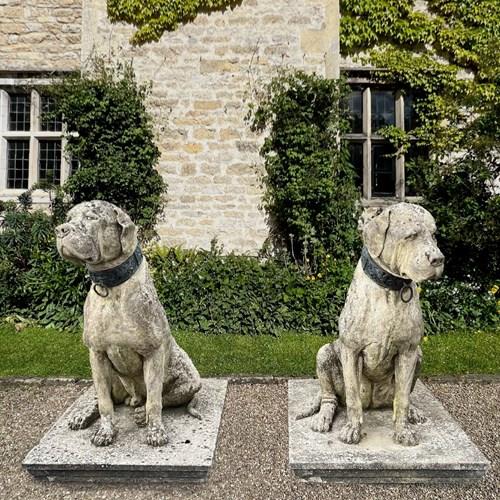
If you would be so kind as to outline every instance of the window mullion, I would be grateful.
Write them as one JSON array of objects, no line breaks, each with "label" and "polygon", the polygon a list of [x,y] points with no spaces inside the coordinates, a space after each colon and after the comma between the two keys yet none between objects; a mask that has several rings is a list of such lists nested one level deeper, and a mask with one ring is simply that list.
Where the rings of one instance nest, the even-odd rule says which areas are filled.
[{"label": "window mullion", "polygon": [[[395,193],[397,199],[404,200],[404,187],[405,183],[404,168],[404,155],[398,155],[396,158],[396,180]],[[396,107],[396,127],[404,130],[404,102],[402,94],[398,91],[396,94],[395,109]]]},{"label": "window mullion", "polygon": [[8,127],[8,114],[9,100],[8,93],[4,90],[0,88],[0,190],[7,189],[7,140],[2,136],[3,132],[7,131]]},{"label": "window mullion", "polygon": [[40,101],[38,93],[33,89],[31,92],[31,106],[30,111],[31,117],[30,140],[29,163],[29,176],[28,185],[30,189],[38,180],[38,142],[35,135],[39,129],[40,119],[39,121]]},{"label": "window mullion", "polygon": [[363,93],[363,133],[367,139],[363,143],[363,160],[363,194],[364,198],[368,200],[371,199],[372,188],[371,161],[371,92],[368,86]]}]

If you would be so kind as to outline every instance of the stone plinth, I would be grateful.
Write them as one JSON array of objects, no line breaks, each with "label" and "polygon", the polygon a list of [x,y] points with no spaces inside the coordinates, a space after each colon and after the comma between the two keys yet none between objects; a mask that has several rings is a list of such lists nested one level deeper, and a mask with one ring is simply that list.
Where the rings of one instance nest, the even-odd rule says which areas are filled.
[{"label": "stone plinth", "polygon": [[116,406],[116,416],[118,431],[116,442],[107,447],[95,447],[89,440],[96,427],[97,422],[87,429],[79,431],[71,431],[68,427],[68,420],[75,408],[91,404],[94,397],[94,388],[88,389],[63,415],[46,434],[37,446],[30,451],[23,462],[23,466],[34,476],[51,480],[66,481],[130,481],[146,479],[150,482],[176,481],[197,482],[206,481],[214,459],[214,455],[227,386],[227,380],[204,379],[202,388],[198,396],[199,402],[197,408],[204,418],[200,421],[188,415],[185,408],[168,408],[163,411],[163,421],[169,436],[169,441],[165,446],[156,448],[148,446],[146,442],[145,429],[137,428],[132,417],[133,409],[123,406]]},{"label": "stone plinth", "polygon": [[318,380],[303,380],[290,380],[288,386],[289,408],[289,463],[296,476],[312,481],[322,480],[357,483],[413,483],[470,482],[482,478],[489,465],[488,461],[439,402],[425,387],[421,382],[417,383],[412,399],[416,406],[427,418],[427,422],[416,426],[420,439],[420,444],[414,447],[405,447],[392,442],[392,409],[364,411],[363,437],[359,445],[347,445],[338,440],[339,432],[345,422],[346,415],[345,408],[339,409],[331,431],[323,434],[314,432],[310,429],[311,418],[296,421],[295,416],[310,405],[319,390]]}]

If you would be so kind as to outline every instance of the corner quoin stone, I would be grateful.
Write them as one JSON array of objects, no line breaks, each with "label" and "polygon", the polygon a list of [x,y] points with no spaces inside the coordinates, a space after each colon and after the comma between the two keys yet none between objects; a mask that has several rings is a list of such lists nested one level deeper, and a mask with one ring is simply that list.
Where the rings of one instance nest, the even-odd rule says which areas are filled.
[{"label": "corner quoin stone", "polygon": [[154,448],[146,444],[145,429],[136,427],[132,417],[133,409],[122,405],[115,407],[118,432],[117,441],[107,447],[97,447],[91,444],[89,439],[99,421],[87,429],[79,431],[73,431],[68,428],[68,422],[74,411],[93,402],[95,395],[94,388],[89,389],[67,410],[28,454],[23,462],[23,467],[35,477],[59,481],[107,482],[130,482],[144,480],[151,482],[202,482],[207,480],[214,458],[217,439],[227,388],[227,379],[204,379],[202,388],[198,395],[197,409],[204,419],[198,420],[188,415],[184,407],[163,409],[163,422],[170,440],[165,446]]},{"label": "corner quoin stone", "polygon": [[363,437],[359,445],[347,445],[338,440],[338,434],[345,421],[345,408],[339,408],[331,431],[326,433],[315,433],[310,429],[311,419],[307,418],[298,421],[294,418],[305,408],[309,407],[319,391],[318,380],[308,379],[304,380],[290,380],[288,384],[289,466],[298,477],[311,481],[329,481],[349,483],[429,483],[452,482],[464,483],[476,481],[482,478],[489,467],[490,463],[440,403],[420,381],[415,386],[412,399],[417,407],[427,418],[426,423],[416,425],[420,438],[420,444],[413,447],[405,447],[393,442],[392,409],[370,410],[364,412]]}]

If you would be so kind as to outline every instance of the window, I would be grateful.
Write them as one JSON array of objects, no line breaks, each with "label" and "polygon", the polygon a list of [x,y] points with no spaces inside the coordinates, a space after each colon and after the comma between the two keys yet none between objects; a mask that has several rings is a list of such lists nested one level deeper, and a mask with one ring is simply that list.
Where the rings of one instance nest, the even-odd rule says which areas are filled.
[{"label": "window", "polygon": [[[72,167],[76,169],[78,164],[67,160],[64,156],[63,124],[61,118],[48,115],[54,108],[54,102],[52,98],[45,96],[37,91],[10,84],[0,88],[0,197],[4,199],[15,198],[23,191],[30,188],[39,181],[49,181],[56,184],[60,184],[66,180]],[[37,198],[44,198],[41,193]]]},{"label": "window", "polygon": [[[351,92],[347,101],[350,114],[350,131],[345,137],[349,142],[349,149],[351,161],[357,173],[359,184],[362,188],[364,200],[375,200],[383,198],[392,198],[402,200],[406,197],[416,196],[415,187],[415,182],[405,183],[405,156],[396,156],[396,152],[390,142],[377,133],[381,128],[391,125],[410,131],[416,126],[413,97],[383,86],[378,86],[367,81],[351,83]],[[412,146],[406,158],[425,155],[425,151]]]}]

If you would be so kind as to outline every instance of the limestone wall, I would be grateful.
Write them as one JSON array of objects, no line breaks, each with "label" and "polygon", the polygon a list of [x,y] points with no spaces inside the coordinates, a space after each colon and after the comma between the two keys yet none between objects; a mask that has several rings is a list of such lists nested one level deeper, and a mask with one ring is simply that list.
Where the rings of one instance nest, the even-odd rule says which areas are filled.
[{"label": "limestone wall", "polygon": [[169,185],[168,205],[158,232],[167,244],[207,248],[214,237],[229,250],[254,253],[261,245],[268,233],[264,215],[259,209],[261,194],[258,178],[260,161],[258,151],[262,139],[251,133],[244,119],[255,93],[281,67],[288,65],[323,74],[334,71],[336,63],[336,3],[329,0],[245,0],[231,11],[200,16],[192,23],[164,35],[159,42],[136,48],[127,43],[133,29],[125,25],[111,25],[106,17],[105,0],[83,0],[82,63],[95,52],[123,60],[132,58],[138,79],[153,82],[153,94],[150,104],[158,125],[158,143],[162,152],[160,168]]},{"label": "limestone wall", "polygon": [[81,26],[82,0],[0,0],[0,71],[56,71],[75,70],[80,68]]}]

